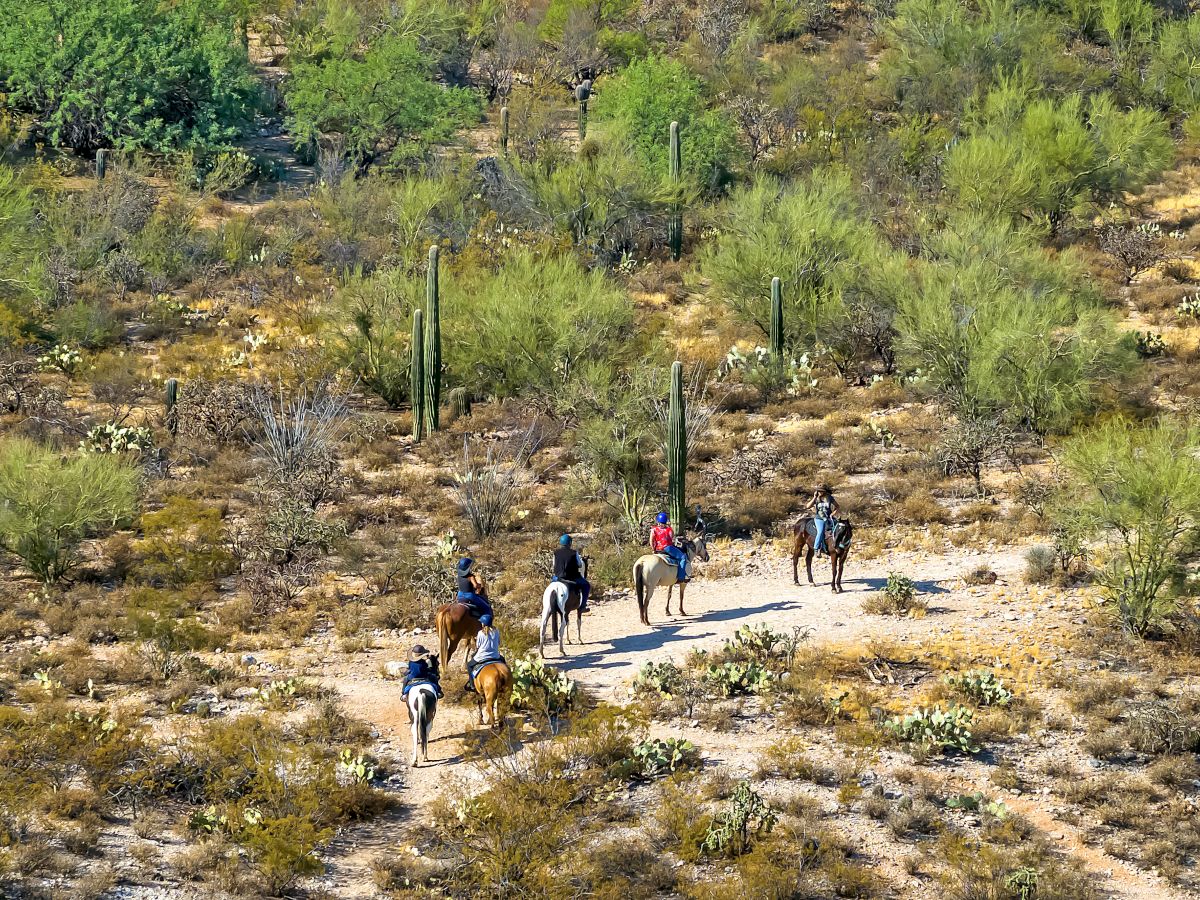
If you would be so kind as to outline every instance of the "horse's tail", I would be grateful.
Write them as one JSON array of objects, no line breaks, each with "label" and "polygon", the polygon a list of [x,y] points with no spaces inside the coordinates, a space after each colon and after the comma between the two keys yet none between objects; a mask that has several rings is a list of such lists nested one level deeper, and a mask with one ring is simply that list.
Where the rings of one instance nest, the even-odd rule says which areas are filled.
[{"label": "horse's tail", "polygon": [[634,579],[636,596],[639,608],[644,608],[646,601],[646,585],[642,562],[639,560],[634,567]]},{"label": "horse's tail", "polygon": [[448,654],[448,634],[449,626],[446,621],[447,613],[443,610],[439,610],[436,619],[436,625],[439,637],[439,652],[441,667],[445,671],[449,666]]},{"label": "horse's tail", "polygon": [[552,642],[558,640],[560,611],[557,591],[552,591],[550,601],[550,619],[552,632],[551,636]]},{"label": "horse's tail", "polygon": [[413,717],[418,726],[422,754],[427,758],[427,748],[430,723],[429,707],[430,692],[422,689],[417,691],[416,710]]}]

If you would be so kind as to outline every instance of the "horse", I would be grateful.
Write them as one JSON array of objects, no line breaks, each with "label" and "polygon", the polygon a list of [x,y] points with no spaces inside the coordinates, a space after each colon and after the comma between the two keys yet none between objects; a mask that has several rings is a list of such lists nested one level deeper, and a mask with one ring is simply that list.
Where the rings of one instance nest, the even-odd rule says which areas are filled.
[{"label": "horse", "polygon": [[502,724],[509,705],[513,683],[511,671],[505,662],[498,661],[485,664],[475,675],[474,686],[476,691],[480,726],[485,724],[484,711],[485,704],[488,711],[488,725],[493,729],[498,729]]},{"label": "horse", "polygon": [[[635,563],[633,569],[633,577],[641,621],[645,626],[651,624],[648,618],[649,604],[655,590],[659,587],[665,586],[669,587],[678,583],[680,588],[679,609],[680,615],[686,615],[683,604],[686,584],[678,582],[678,567],[657,554],[657,553],[642,555]],[[695,559],[706,562],[709,560],[706,535],[702,531],[693,538],[686,538],[681,541],[681,548],[685,553],[689,569]],[[666,615],[670,617],[670,590],[667,599]]]},{"label": "horse", "polygon": [[[842,575],[850,547],[853,531],[850,521],[839,520],[833,529],[827,529],[825,543],[830,556],[832,569],[831,590],[835,593],[843,592],[842,583]],[[813,517],[803,517],[793,528],[794,543],[792,554],[794,584],[798,584],[798,560],[802,554],[806,554],[806,566],[809,584],[814,584],[812,572],[812,561],[816,548],[815,544],[816,538],[809,530],[809,525],[814,522]]]},{"label": "horse", "polygon": [[[581,612],[582,597],[580,588],[573,585],[569,586],[562,582],[552,582],[543,593],[543,605],[539,635],[539,653],[545,659],[544,646],[546,625],[549,620],[552,625],[552,640],[559,641],[560,655],[565,655],[563,639],[570,644],[569,631],[569,616],[573,610],[576,614],[577,635],[578,643],[582,645],[581,628],[582,610]],[[582,577],[586,580],[588,561],[585,557]]]},{"label": "horse", "polygon": [[447,670],[450,660],[461,642],[473,640],[482,627],[478,619],[472,614],[468,605],[461,601],[455,601],[439,607],[435,618],[439,641],[440,664],[443,671]]},{"label": "horse", "polygon": [[416,683],[410,687],[407,697],[407,704],[412,722],[412,736],[413,744],[411,766],[418,767],[418,748],[426,763],[429,761],[428,750],[429,733],[436,714],[437,704],[437,692],[432,685],[425,683]]}]

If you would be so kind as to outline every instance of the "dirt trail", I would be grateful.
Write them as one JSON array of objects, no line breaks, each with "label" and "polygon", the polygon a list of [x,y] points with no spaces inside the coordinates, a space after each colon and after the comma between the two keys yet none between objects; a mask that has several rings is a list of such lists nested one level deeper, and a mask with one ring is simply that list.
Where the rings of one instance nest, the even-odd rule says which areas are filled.
[{"label": "dirt trail", "polygon": [[[717,580],[698,579],[687,590],[687,615],[667,618],[663,593],[652,598],[650,629],[638,624],[635,601],[628,594],[597,603],[583,622],[584,646],[568,645],[566,658],[559,658],[556,646],[547,648],[547,661],[569,674],[601,701],[626,702],[630,683],[644,663],[682,657],[692,649],[716,649],[744,625],[769,624],[776,632],[798,626],[811,629],[810,642],[844,645],[877,641],[892,645],[966,636],[1021,648],[1054,646],[1056,634],[1066,630],[1077,609],[1054,599],[1054,592],[1020,585],[1024,547],[977,551],[949,546],[914,552],[894,552],[875,560],[852,560],[848,566],[842,595],[828,589],[828,562],[815,564],[818,586],[792,585],[790,561],[771,548],[756,554],[747,544],[733,544],[720,551],[743,558],[743,575]],[[429,640],[425,634],[354,656],[350,670],[344,662],[326,661],[321,681],[339,692],[349,712],[373,724],[382,745],[407,763],[411,742],[398,684],[382,675],[385,661],[402,658],[413,639]],[[483,776],[462,757],[464,741],[476,728],[474,710],[443,703],[433,729],[432,764],[404,773],[404,797],[414,815],[454,779],[472,782]],[[1123,900],[1179,897],[1166,883],[1085,844],[1081,832],[1054,819],[1036,798],[1023,798],[1010,804],[1052,837],[1062,851],[1080,857],[1092,871],[1104,874],[1108,896]],[[928,616],[920,619],[895,619],[864,615],[860,609],[864,596],[881,588],[892,570],[912,578],[929,599]],[[778,737],[768,730],[760,735],[739,734],[731,745],[727,735],[689,734],[707,755],[735,774],[748,775],[759,751]],[[998,573],[995,585],[967,586],[962,577],[983,565]],[[461,659],[456,659],[446,683],[455,691],[462,677]],[[953,777],[977,790],[989,788],[961,774]]]}]

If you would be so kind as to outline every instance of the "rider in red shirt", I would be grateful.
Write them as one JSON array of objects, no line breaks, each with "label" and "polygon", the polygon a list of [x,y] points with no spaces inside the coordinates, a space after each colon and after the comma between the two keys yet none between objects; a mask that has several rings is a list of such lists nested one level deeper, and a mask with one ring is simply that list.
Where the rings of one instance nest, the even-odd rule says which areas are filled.
[{"label": "rider in red shirt", "polygon": [[677,582],[682,583],[688,581],[686,569],[687,559],[685,554],[675,543],[675,534],[669,523],[669,518],[666,512],[659,512],[656,517],[656,525],[652,527],[650,535],[650,544],[653,552],[663,554],[678,566]]}]

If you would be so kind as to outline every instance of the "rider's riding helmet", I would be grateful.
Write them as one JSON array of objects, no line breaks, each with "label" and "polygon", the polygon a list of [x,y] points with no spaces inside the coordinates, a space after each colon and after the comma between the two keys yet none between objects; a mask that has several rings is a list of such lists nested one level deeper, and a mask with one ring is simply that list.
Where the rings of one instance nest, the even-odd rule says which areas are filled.
[{"label": "rider's riding helmet", "polygon": [[457,565],[457,572],[461,575],[467,575],[472,571],[474,564],[474,560],[469,558],[461,558]]},{"label": "rider's riding helmet", "polygon": [[572,542],[571,536],[567,534],[563,534],[559,540],[559,544],[564,547],[570,547]]},{"label": "rider's riding helmet", "polygon": [[669,515],[665,512],[659,512],[655,517],[657,523],[663,525],[667,524],[669,520]]},{"label": "rider's riding helmet", "polygon": [[481,625],[485,627],[490,627],[493,622],[493,615],[486,613],[481,616],[479,620]]}]

